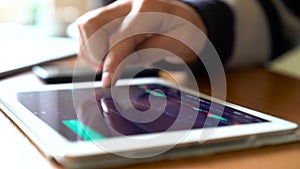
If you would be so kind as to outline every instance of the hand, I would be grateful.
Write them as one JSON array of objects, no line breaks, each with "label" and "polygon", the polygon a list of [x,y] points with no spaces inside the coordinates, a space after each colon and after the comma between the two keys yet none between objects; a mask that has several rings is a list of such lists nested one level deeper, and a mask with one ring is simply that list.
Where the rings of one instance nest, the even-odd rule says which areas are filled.
[{"label": "hand", "polygon": [[[114,84],[113,75],[119,73],[115,70],[120,66],[125,66],[122,61],[126,59],[126,64],[143,64],[160,60],[161,59],[172,60],[172,57],[168,56],[164,53],[154,56],[153,53],[145,54],[137,54],[137,51],[144,49],[160,49],[171,52],[187,63],[194,61],[197,56],[194,51],[190,49],[190,46],[183,42],[196,46],[198,53],[204,46],[205,42],[205,38],[195,38],[195,31],[190,27],[196,27],[206,34],[206,28],[201,18],[195,10],[186,4],[176,1],[150,0],[119,0],[109,5],[87,13],[77,20],[80,33],[80,42],[81,50],[79,54],[87,60],[96,71],[103,70],[102,81],[103,87],[109,87]],[[136,54],[133,58],[132,53]]]}]

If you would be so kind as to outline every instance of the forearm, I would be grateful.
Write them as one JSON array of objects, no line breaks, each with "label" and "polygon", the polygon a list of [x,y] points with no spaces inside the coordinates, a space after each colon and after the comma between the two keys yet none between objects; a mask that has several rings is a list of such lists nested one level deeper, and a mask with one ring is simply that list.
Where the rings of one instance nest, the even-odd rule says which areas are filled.
[{"label": "forearm", "polygon": [[[275,0],[254,0],[250,1],[232,0],[182,0],[196,9],[198,13],[203,19],[206,25],[208,33],[208,37],[216,49],[222,61],[227,68],[231,68],[261,64],[262,64],[269,60],[279,56],[291,47],[291,42],[295,43],[296,38],[292,36],[288,36],[289,31],[284,30],[290,30],[299,37],[299,30],[295,21],[291,23],[289,14],[283,14],[283,12],[290,13],[289,9],[285,7],[281,1]],[[293,0],[293,2],[299,6],[299,2]],[[295,7],[295,5],[290,5],[292,6],[300,11],[299,7]],[[283,1],[287,4],[291,3]]]}]

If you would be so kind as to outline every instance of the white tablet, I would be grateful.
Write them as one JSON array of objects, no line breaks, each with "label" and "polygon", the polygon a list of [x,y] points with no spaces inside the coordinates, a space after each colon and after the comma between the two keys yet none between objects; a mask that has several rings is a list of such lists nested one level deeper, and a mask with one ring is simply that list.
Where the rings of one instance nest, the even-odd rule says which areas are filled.
[{"label": "white tablet", "polygon": [[42,151],[48,157],[68,168],[111,167],[136,163],[209,154],[294,141],[298,139],[296,134],[297,124],[236,105],[219,100],[187,89],[179,88],[176,85],[159,78],[142,78],[131,80],[120,80],[115,87],[104,90],[99,82],[80,83],[45,86],[41,88],[32,87],[23,91],[10,91],[6,89],[1,89],[1,108],[28,136]]}]

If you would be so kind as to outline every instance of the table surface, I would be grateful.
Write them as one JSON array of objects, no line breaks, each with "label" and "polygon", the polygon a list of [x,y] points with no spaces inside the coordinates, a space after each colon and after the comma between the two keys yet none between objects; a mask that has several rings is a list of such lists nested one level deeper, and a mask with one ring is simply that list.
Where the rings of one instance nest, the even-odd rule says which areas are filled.
[{"label": "table surface", "polygon": [[[300,113],[299,109],[300,93],[300,80],[295,79],[273,73],[261,67],[246,69],[233,72],[226,72],[227,88],[227,101],[231,102],[256,110],[295,122],[300,124]],[[242,168],[247,169],[259,168],[260,169],[265,168],[280,169],[284,168],[293,169],[300,169],[300,142],[296,143],[292,143],[280,145],[223,153],[201,157],[196,157],[173,160],[167,160],[158,162],[134,165],[122,167],[124,169],[152,168],[163,169],[167,168],[178,169],[187,169],[191,168],[204,169],[228,168],[233,169],[238,169]],[[60,169],[64,168],[54,162],[47,160],[24,134],[4,113],[0,113],[0,131],[2,134],[0,148],[1,168],[27,168]],[[27,85],[42,85],[40,81],[28,71],[24,73],[7,79],[1,79],[0,86],[13,85],[16,87]],[[203,79],[199,84],[200,90],[205,93],[210,93],[210,86],[207,80]]]}]

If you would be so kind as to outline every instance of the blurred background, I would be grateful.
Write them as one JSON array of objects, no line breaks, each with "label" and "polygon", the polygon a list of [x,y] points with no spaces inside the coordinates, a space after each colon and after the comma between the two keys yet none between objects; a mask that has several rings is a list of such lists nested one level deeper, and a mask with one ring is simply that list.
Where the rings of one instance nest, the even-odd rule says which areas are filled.
[{"label": "blurred background", "polygon": [[79,50],[78,35],[79,35],[77,27],[74,23],[78,17],[90,10],[103,6],[111,2],[111,0],[0,0],[0,54],[1,52],[0,58],[2,62],[0,62],[0,79],[10,76],[28,69],[36,65],[44,64],[44,63],[69,57],[76,56]]},{"label": "blurred background", "polygon": [[5,23],[18,23],[24,25],[28,25],[36,27],[44,33],[51,36],[67,36],[66,31],[69,25],[75,21],[79,16],[83,14],[89,10],[105,5],[111,2],[111,0],[0,0],[0,24]]},{"label": "blurred background", "polygon": [[[12,35],[18,38],[23,38],[26,36],[31,38],[38,35],[66,37],[70,37],[77,40],[78,34],[76,24],[72,24],[81,15],[90,10],[91,10],[108,4],[115,0],[0,0],[0,44],[2,47],[0,51],[2,54],[0,58],[5,58],[7,62],[7,54],[13,55],[11,50],[5,52],[5,48],[10,48],[4,46]],[[271,70],[300,78],[300,46],[294,50],[285,54],[287,56],[277,59],[269,64]],[[28,44],[28,38],[23,51],[21,49],[16,55],[20,55],[21,52],[24,58],[24,49],[27,51],[34,49],[37,54],[36,49],[44,50],[44,48],[35,46],[41,45],[35,43],[34,45]],[[16,38],[12,38],[12,45],[16,46]],[[14,63],[14,59],[12,57],[12,64]],[[49,52],[47,48],[46,52]],[[4,67],[2,64],[0,67]],[[31,48],[28,46],[31,45]]]}]

